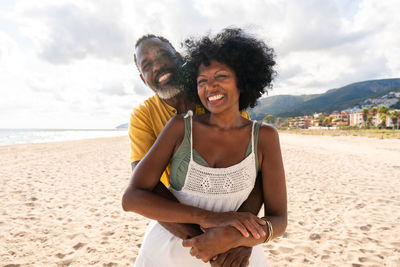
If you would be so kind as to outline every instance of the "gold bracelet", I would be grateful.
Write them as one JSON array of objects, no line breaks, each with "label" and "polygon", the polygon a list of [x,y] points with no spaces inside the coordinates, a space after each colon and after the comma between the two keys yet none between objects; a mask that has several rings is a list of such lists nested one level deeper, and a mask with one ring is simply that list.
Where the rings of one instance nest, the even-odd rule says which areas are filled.
[{"label": "gold bracelet", "polygon": [[265,217],[260,218],[265,221],[268,227],[268,236],[264,242],[264,243],[268,243],[271,239],[272,241],[273,236],[273,232],[272,223]]}]

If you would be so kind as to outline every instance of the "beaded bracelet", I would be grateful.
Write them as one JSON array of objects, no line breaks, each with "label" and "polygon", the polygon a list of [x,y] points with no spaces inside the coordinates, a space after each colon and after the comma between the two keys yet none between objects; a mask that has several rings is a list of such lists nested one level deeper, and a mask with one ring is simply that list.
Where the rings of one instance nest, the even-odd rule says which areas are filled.
[{"label": "beaded bracelet", "polygon": [[265,217],[260,218],[265,221],[268,227],[268,236],[264,242],[264,243],[268,243],[271,239],[272,241],[273,235],[273,230],[271,222]]}]

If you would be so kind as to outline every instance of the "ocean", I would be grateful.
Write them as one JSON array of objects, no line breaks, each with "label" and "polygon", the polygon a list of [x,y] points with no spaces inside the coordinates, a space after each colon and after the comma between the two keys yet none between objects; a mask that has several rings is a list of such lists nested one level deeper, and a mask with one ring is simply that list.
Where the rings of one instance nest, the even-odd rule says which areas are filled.
[{"label": "ocean", "polygon": [[124,136],[128,136],[128,129],[124,128],[125,129],[0,129],[0,146],[16,144],[39,143],[62,141],[77,140],[84,139],[105,137]]}]

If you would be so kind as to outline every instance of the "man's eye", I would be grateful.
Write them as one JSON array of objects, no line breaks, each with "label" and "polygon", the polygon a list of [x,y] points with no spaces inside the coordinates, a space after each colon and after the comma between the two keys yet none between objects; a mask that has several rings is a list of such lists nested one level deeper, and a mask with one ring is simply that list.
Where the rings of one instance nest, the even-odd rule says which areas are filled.
[{"label": "man's eye", "polygon": [[150,68],[151,64],[149,63],[148,63],[144,65],[142,69],[145,71],[146,71]]},{"label": "man's eye", "polygon": [[204,84],[208,81],[206,79],[202,79],[197,82],[198,85]]}]

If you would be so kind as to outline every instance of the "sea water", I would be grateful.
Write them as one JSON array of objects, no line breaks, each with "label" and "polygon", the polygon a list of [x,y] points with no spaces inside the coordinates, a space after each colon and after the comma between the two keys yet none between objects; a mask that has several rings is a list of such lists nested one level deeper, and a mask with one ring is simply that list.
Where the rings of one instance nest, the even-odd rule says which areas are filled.
[{"label": "sea water", "polygon": [[24,144],[31,143],[40,143],[62,141],[75,140],[104,137],[124,136],[128,136],[128,129],[99,129],[94,130],[92,129],[0,129],[0,145]]}]

